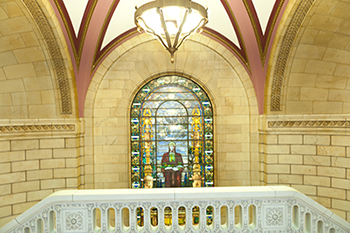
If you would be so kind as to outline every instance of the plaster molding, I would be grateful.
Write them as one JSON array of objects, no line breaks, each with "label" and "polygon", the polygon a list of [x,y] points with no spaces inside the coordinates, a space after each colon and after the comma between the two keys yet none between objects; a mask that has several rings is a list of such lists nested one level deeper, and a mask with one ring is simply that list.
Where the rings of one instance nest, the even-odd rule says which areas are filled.
[{"label": "plaster molding", "polygon": [[61,103],[61,114],[72,114],[72,106],[70,90],[67,73],[64,60],[60,50],[60,47],[55,37],[55,35],[46,16],[41,8],[38,3],[34,0],[23,0],[23,2],[32,16],[37,25],[46,44],[50,55],[52,59],[53,67],[54,73],[55,71],[58,86]]},{"label": "plaster molding", "polygon": [[281,111],[282,90],[285,72],[287,65],[288,59],[292,49],[293,44],[300,28],[307,14],[315,0],[303,0],[299,5],[296,10],[293,16],[284,36],[278,56],[274,73],[272,86],[271,97],[271,102],[270,111]]},{"label": "plaster molding", "polygon": [[30,133],[41,132],[47,132],[66,131],[75,131],[75,127],[76,128],[74,124],[54,124],[50,125],[46,124],[47,125],[18,125],[4,126],[0,126],[0,133],[21,133],[26,132]]},{"label": "plaster molding", "polygon": [[268,127],[271,128],[321,128],[349,128],[350,126],[350,121],[337,121],[317,120],[313,120],[315,121],[310,120],[306,120],[304,121],[268,121]]}]

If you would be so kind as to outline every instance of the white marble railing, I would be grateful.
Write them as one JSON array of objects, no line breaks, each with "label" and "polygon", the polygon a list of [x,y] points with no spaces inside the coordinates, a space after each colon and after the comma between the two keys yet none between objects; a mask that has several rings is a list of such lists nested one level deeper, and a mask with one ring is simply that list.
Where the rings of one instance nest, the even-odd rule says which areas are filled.
[{"label": "white marble railing", "polygon": [[259,187],[234,187],[200,188],[158,189],[74,190],[56,192],[33,207],[0,229],[0,233],[20,233],[55,232],[59,233],[88,232],[210,232],[314,232],[321,233],[350,232],[350,224],[330,211],[304,195],[289,187],[282,187],[263,186]]}]

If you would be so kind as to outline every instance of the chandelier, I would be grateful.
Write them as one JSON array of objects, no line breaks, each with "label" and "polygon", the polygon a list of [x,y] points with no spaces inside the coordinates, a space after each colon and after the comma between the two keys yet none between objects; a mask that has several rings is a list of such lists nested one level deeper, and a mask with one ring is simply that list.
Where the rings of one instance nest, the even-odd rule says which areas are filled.
[{"label": "chandelier", "polygon": [[186,39],[191,35],[202,30],[202,27],[208,22],[207,9],[201,5],[190,0],[157,0],[145,4],[137,8],[135,14],[135,23],[140,33],[143,31],[158,39],[161,43],[171,54],[171,62],[174,63],[174,54]]}]

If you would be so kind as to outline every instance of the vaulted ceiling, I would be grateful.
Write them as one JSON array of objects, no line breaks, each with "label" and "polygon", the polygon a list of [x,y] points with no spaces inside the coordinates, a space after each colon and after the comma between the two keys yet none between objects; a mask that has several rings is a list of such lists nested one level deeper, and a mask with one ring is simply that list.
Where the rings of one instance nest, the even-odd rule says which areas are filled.
[{"label": "vaulted ceiling", "polygon": [[[139,6],[149,1],[141,0],[105,0],[101,1],[95,0],[49,0],[61,25],[69,50],[72,59],[80,103],[84,101],[85,95],[93,75],[104,58],[116,47],[139,33],[136,29],[134,19],[135,6]],[[203,34],[221,43],[239,59],[251,77],[257,96],[258,102],[262,103],[263,99],[267,67],[272,44],[279,22],[289,0],[192,0],[208,7],[209,13],[209,22],[204,30]],[[262,112],[262,106],[259,111]]]}]

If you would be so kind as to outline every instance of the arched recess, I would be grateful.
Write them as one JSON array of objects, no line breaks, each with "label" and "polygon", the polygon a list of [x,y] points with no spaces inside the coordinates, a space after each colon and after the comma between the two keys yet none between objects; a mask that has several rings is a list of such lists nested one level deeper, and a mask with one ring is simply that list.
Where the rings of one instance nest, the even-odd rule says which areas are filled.
[{"label": "arched recess", "polygon": [[56,17],[50,18],[55,15],[50,5],[47,1],[21,0],[11,0],[4,3],[5,14],[1,22],[2,37],[1,38],[1,54],[3,58],[2,67],[2,82],[1,86],[6,86],[5,89],[0,90],[2,96],[0,104],[3,110],[0,117],[9,119],[13,118],[22,119],[54,118],[69,117],[75,117],[75,101],[74,84],[71,61],[70,62],[68,50]]},{"label": "arched recess", "polygon": [[169,54],[158,42],[147,35],[142,34],[127,41],[118,47],[106,58],[97,71],[92,81],[87,95],[85,107],[86,133],[85,137],[87,169],[86,187],[93,188],[130,188],[130,159],[129,142],[130,136],[129,127],[131,102],[139,88],[153,77],[162,74],[170,73],[185,74],[203,87],[212,98],[212,102],[214,106],[215,130],[216,169],[216,186],[235,185],[258,185],[258,140],[257,121],[258,113],[255,92],[248,74],[237,58],[222,45],[202,35],[197,35],[188,40],[176,54],[174,65],[170,61]]}]

